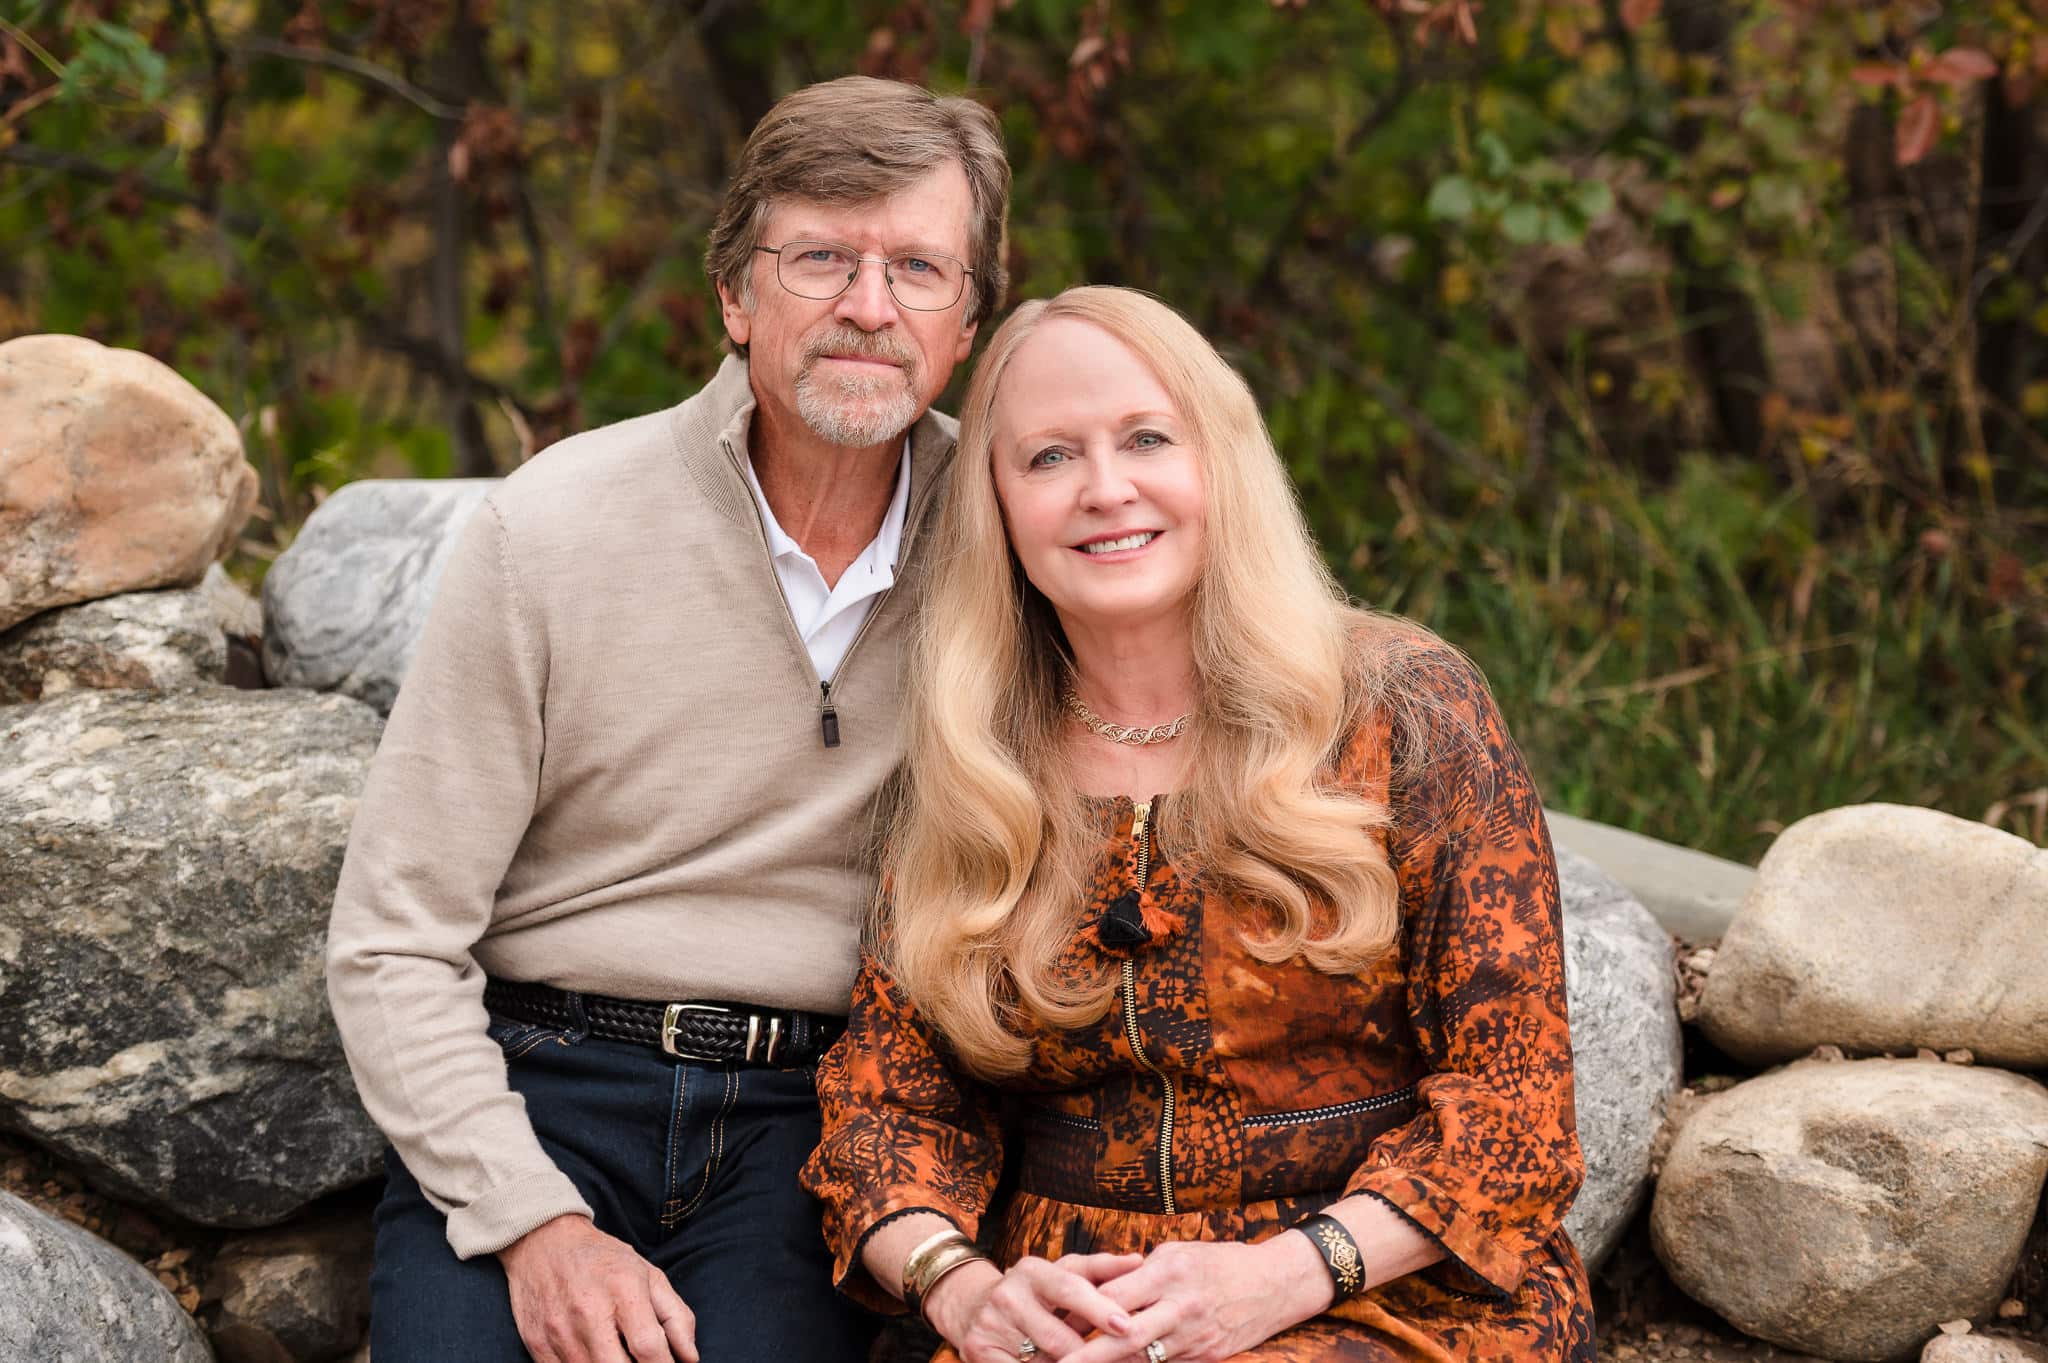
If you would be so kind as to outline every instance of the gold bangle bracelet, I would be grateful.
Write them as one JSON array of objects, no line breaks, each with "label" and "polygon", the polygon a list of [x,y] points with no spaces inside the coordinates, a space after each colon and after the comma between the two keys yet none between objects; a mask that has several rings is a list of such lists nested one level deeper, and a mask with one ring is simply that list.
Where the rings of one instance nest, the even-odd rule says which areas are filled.
[{"label": "gold bangle bracelet", "polygon": [[949,1226],[918,1243],[905,1258],[901,1272],[901,1294],[908,1302],[913,1287],[933,1256],[945,1245],[956,1242],[967,1243],[967,1238],[955,1227]]},{"label": "gold bangle bracelet", "polygon": [[962,1235],[959,1240],[942,1244],[921,1267],[915,1278],[906,1278],[905,1304],[922,1318],[924,1312],[924,1303],[929,1294],[941,1280],[955,1270],[970,1262],[989,1260],[989,1256]]}]

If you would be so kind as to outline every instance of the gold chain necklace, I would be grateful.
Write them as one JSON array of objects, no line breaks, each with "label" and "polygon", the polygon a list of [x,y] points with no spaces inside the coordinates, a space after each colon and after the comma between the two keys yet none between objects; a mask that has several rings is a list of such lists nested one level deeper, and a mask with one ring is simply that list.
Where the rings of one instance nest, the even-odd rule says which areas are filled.
[{"label": "gold chain necklace", "polygon": [[1136,727],[1113,724],[1100,718],[1081,701],[1070,683],[1063,688],[1062,703],[1067,711],[1092,731],[1111,742],[1134,746],[1143,746],[1166,742],[1178,737],[1193,717],[1192,711],[1167,722],[1147,727]]}]

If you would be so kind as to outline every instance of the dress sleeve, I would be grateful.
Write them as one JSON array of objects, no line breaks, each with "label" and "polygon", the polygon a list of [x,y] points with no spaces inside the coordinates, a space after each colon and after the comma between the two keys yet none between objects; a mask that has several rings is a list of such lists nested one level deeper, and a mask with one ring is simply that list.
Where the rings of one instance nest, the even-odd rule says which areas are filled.
[{"label": "dress sleeve", "polygon": [[823,1119],[822,1139],[802,1171],[803,1185],[824,1202],[826,1239],[834,1257],[834,1282],[858,1303],[885,1313],[901,1312],[903,1303],[869,1275],[860,1258],[867,1237],[884,1223],[914,1211],[936,1212],[973,1237],[992,1197],[1003,1159],[997,1100],[985,1086],[954,1068],[932,1029],[869,953],[864,951],[850,1006],[847,1031],[820,1063],[817,1084]]},{"label": "dress sleeve", "polygon": [[1434,757],[1424,775],[1396,797],[1391,859],[1402,888],[1402,942],[1409,1013],[1428,1072],[1417,1086],[1418,1116],[1375,1142],[1345,1191],[1376,1197],[1438,1243],[1448,1256],[1427,1271],[1453,1290],[1495,1297],[1515,1292],[1529,1256],[1557,1230],[1583,1179],[1583,1160],[1577,1136],[1557,872],[1548,830],[1532,778],[1477,670],[1449,654],[1422,660],[1439,708],[1419,725]]}]

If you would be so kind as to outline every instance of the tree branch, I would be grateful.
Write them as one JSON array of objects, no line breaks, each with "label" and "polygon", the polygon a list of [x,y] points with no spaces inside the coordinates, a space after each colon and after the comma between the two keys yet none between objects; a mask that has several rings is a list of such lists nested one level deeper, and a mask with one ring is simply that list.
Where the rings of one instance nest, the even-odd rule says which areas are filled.
[{"label": "tree branch", "polygon": [[1285,253],[1299,241],[1307,217],[1316,205],[1327,200],[1333,182],[1369,139],[1390,122],[1416,86],[1416,78],[1409,38],[1400,23],[1385,23],[1394,45],[1396,64],[1395,81],[1309,179],[1296,196],[1280,226],[1268,237],[1271,245],[1249,288],[1251,297],[1270,296],[1276,288]]},{"label": "tree branch", "polygon": [[[69,153],[54,151],[28,144],[17,143],[0,149],[0,161],[47,170],[89,182],[112,187],[125,186],[154,201],[196,208],[211,213],[214,209],[203,196],[176,186],[145,178],[133,171],[106,166]],[[218,215],[218,221],[239,236],[256,237],[262,234],[265,225],[258,219],[243,213],[228,211]]]},{"label": "tree branch", "polygon": [[267,38],[253,37],[239,40],[234,47],[238,53],[273,57],[321,66],[347,73],[411,103],[434,118],[459,122],[464,115],[463,108],[446,103],[388,69],[346,54],[326,49],[298,46]]},{"label": "tree branch", "polygon": [[[410,360],[414,367],[448,389],[510,405],[528,416],[529,407],[498,383],[470,369],[434,339],[413,334],[383,317],[369,299],[346,284],[337,294],[326,295],[334,308],[355,323],[369,345]],[[74,155],[22,143],[0,148],[0,161],[46,170],[104,186],[126,186],[149,200],[206,210],[207,204],[196,193]],[[281,231],[257,217],[234,209],[216,212],[213,222],[234,235],[274,251],[296,251]]]},{"label": "tree branch", "polygon": [[205,209],[210,215],[217,204],[219,176],[214,157],[225,128],[227,109],[232,93],[229,77],[229,59],[221,43],[206,0],[177,0],[177,8],[181,13],[189,8],[197,22],[207,54],[212,88],[203,140],[194,158],[194,165],[202,172],[195,177],[201,183]]}]

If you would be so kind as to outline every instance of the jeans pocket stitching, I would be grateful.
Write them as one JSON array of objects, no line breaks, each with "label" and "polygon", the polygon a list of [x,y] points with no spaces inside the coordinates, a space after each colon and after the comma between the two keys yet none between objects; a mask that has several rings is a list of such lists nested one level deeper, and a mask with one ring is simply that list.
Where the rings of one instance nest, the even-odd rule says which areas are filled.
[{"label": "jeans pocket stitching", "polygon": [[726,1120],[736,1103],[738,1092],[738,1076],[736,1071],[727,1068],[724,1072],[725,1088],[721,1103],[709,1129],[710,1153],[695,1194],[689,1198],[687,1204],[677,1208],[680,1197],[672,1197],[662,1217],[663,1225],[671,1228],[693,1214],[707,1196],[721,1164]]},{"label": "jeans pocket stitching", "polygon": [[544,1042],[552,1039],[559,1042],[563,1040],[562,1033],[552,1029],[542,1028],[531,1036],[522,1038],[514,1045],[505,1047],[507,1059],[518,1059],[535,1049]]}]

